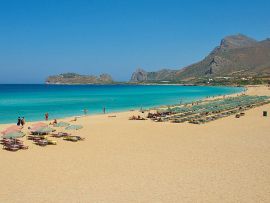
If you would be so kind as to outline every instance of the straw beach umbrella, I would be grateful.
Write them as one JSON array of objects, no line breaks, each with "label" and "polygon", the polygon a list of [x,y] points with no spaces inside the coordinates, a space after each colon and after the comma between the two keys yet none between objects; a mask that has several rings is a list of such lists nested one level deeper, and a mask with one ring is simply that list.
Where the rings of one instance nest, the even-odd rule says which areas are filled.
[{"label": "straw beach umbrella", "polygon": [[7,128],[3,131],[0,133],[5,134],[13,132],[17,132],[21,131],[22,127],[21,126],[13,125]]},{"label": "straw beach umbrella", "polygon": [[66,122],[60,122],[56,124],[55,123],[54,127],[65,127],[70,126],[70,124]]},{"label": "straw beach umbrella", "polygon": [[49,126],[45,123],[41,122],[37,123],[36,123],[32,125],[29,129],[33,132],[35,132],[39,129],[44,127],[48,127]]},{"label": "straw beach umbrella", "polygon": [[9,139],[13,139],[20,138],[26,135],[22,132],[10,132],[12,133],[8,133],[2,136],[4,138]]},{"label": "straw beach umbrella", "polygon": [[55,130],[49,127],[41,127],[37,129],[34,131],[34,132],[38,134],[46,134],[50,133],[54,131]]},{"label": "straw beach umbrella", "polygon": [[65,128],[67,130],[78,130],[83,128],[83,126],[79,125],[71,125]]}]

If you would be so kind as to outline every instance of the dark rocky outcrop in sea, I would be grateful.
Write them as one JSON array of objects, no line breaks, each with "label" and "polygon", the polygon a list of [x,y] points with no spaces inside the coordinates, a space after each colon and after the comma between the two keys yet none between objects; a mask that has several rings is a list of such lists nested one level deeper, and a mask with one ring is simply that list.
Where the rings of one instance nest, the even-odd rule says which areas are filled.
[{"label": "dark rocky outcrop in sea", "polygon": [[100,76],[86,75],[81,75],[74,73],[64,73],[62,74],[57,75],[53,76],[49,76],[46,80],[46,83],[49,84],[109,84],[114,83],[113,79],[112,78],[109,74],[101,74]]}]

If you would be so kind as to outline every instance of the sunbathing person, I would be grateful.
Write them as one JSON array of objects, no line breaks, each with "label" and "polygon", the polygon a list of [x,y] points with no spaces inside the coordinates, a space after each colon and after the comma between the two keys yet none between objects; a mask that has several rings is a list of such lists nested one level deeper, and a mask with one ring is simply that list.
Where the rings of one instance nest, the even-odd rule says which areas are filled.
[{"label": "sunbathing person", "polygon": [[133,115],[133,116],[128,119],[130,120],[136,120],[137,117]]},{"label": "sunbathing person", "polygon": [[55,120],[54,118],[54,121],[49,123],[49,125],[54,125],[58,123],[56,118]]},{"label": "sunbathing person", "polygon": [[77,121],[77,117],[76,117],[72,120],[70,121],[73,122]]},{"label": "sunbathing person", "polygon": [[137,117],[133,115],[133,116],[128,119],[131,120],[147,120],[139,115]]}]

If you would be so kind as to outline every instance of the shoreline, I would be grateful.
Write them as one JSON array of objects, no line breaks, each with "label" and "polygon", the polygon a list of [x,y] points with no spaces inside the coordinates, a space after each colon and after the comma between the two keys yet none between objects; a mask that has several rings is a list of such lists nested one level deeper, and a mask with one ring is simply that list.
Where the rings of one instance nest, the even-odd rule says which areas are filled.
[{"label": "shoreline", "polygon": [[[243,90],[237,93],[227,94],[214,96],[204,97],[198,100],[194,100],[191,102],[202,101],[206,100],[205,101],[213,99],[221,98],[224,96],[235,96],[239,94],[242,94],[246,92],[248,86],[242,86]],[[53,118],[49,119],[49,121],[53,121],[54,119],[61,120],[68,120],[73,119],[76,117],[89,117],[93,116],[104,115],[103,113],[92,113],[94,114],[89,114],[85,115],[85,114],[70,116],[66,116]],[[108,113],[104,114],[107,115],[114,114],[125,113],[135,111],[139,112],[141,110],[139,109],[131,109],[127,110],[122,110],[112,111]],[[170,106],[174,106],[178,104],[163,104],[161,105],[155,106],[144,108],[146,109],[142,108],[146,111],[162,107]],[[31,124],[39,122],[46,122],[46,120],[41,120],[27,121],[27,117],[26,120],[27,124]],[[5,127],[9,125],[13,125],[17,123],[16,122],[12,123],[8,122],[10,123],[0,123],[0,128]],[[231,86],[218,86],[219,87],[233,87]],[[213,87],[217,87],[217,86],[213,86]],[[163,85],[163,84],[161,84],[159,85]],[[164,84],[165,86],[167,84]],[[183,85],[178,85],[181,86]],[[58,85],[57,83],[56,85]],[[60,85],[62,85],[61,83]],[[64,83],[63,85],[65,85]],[[83,83],[82,85],[84,85]],[[87,85],[86,83],[85,85]],[[154,83],[153,85],[155,85]],[[175,85],[177,85],[176,83]],[[195,84],[194,86],[196,86]]]}]

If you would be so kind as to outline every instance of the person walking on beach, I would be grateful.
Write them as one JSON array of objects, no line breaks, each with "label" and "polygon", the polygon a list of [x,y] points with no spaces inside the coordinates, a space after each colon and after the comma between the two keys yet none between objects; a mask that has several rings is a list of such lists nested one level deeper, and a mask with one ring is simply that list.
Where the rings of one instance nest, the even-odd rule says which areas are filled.
[{"label": "person walking on beach", "polygon": [[48,113],[45,113],[45,119],[47,122],[48,118]]},{"label": "person walking on beach", "polygon": [[21,125],[24,126],[25,124],[25,118],[23,116],[21,120]]},{"label": "person walking on beach", "polygon": [[18,117],[17,126],[20,126],[21,124],[21,119],[22,118]]}]

